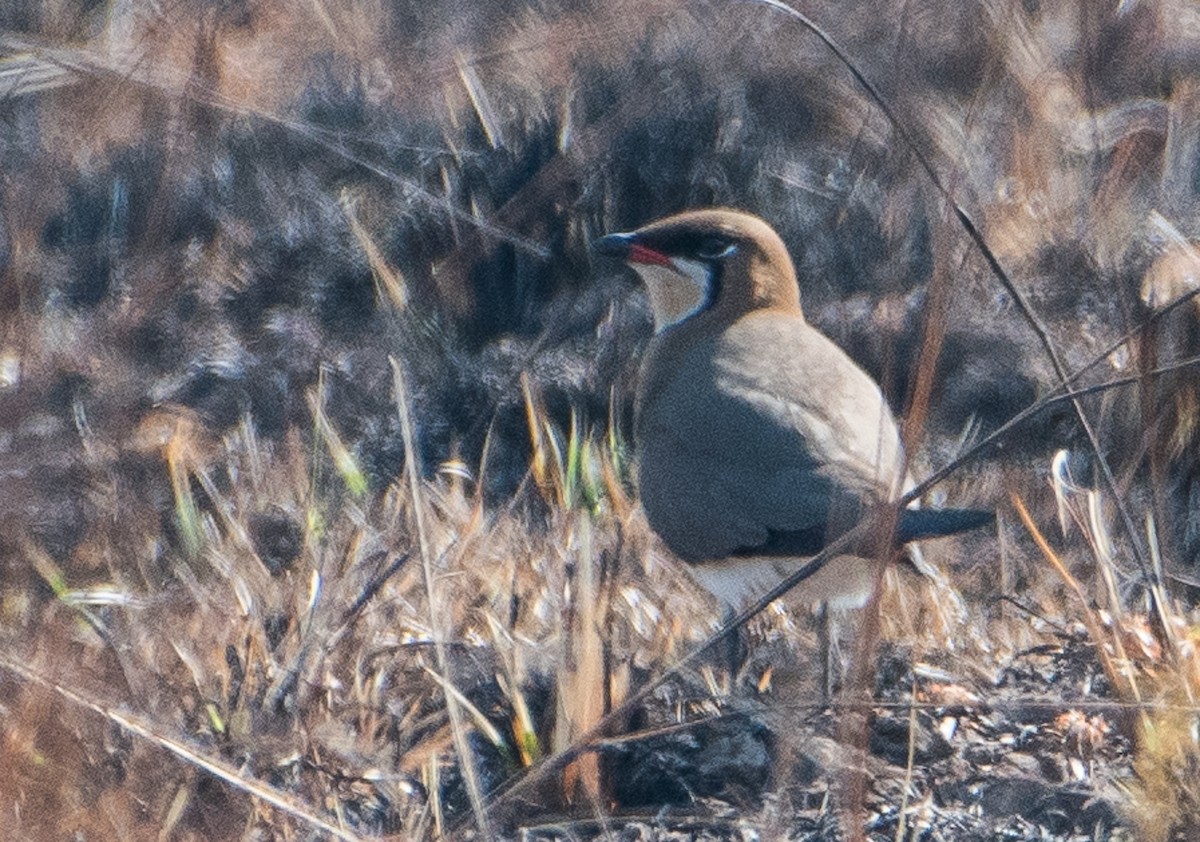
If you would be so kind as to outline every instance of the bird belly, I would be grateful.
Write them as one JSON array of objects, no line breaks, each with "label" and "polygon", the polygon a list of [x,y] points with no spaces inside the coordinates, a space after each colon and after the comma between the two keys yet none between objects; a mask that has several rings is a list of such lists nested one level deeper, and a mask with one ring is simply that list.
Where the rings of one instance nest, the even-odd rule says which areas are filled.
[{"label": "bird belly", "polygon": [[[715,596],[725,605],[737,611],[747,607],[805,564],[810,559],[770,557],[740,557],[688,564],[689,571],[699,584]],[[875,561],[857,556],[834,556],[816,573],[796,585],[784,598],[815,606],[825,602],[836,611],[862,608],[871,597],[878,579],[879,564]]]}]

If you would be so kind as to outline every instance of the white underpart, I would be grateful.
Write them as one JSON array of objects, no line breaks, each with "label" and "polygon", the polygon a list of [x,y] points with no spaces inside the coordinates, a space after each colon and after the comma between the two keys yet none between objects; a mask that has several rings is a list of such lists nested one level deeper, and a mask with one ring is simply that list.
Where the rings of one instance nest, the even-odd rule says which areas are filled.
[{"label": "white underpart", "polygon": [[[806,558],[752,557],[703,562],[686,566],[697,582],[733,610],[743,610],[810,560]],[[825,602],[834,610],[849,610],[863,607],[869,599],[876,584],[878,566],[874,561],[856,556],[834,556],[817,573],[797,585],[785,598],[815,606]]]},{"label": "white underpart", "polygon": [[658,264],[635,263],[631,265],[645,284],[650,300],[655,322],[655,331],[659,332],[686,319],[704,307],[709,297],[711,281],[709,266],[703,262],[681,258],[671,258],[671,267]]}]

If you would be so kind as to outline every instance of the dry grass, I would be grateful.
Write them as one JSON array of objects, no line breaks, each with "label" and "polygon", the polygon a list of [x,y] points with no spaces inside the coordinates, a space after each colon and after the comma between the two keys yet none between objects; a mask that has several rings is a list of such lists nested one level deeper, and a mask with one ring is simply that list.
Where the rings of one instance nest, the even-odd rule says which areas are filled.
[{"label": "dry grass", "polygon": [[[177,757],[156,767],[159,782],[146,809],[148,826],[192,812],[185,835],[218,834],[193,774],[199,766],[253,798],[221,822],[255,826],[341,827],[346,836],[438,826],[461,816],[467,796],[482,797],[479,780],[443,788],[457,800],[440,804],[432,796],[466,749],[511,775],[550,752],[560,751],[602,714],[608,689],[630,682],[630,669],[653,670],[705,633],[706,624],[658,623],[660,616],[685,615],[686,592],[658,594],[647,589],[643,559],[622,548],[619,517],[604,497],[584,507],[536,506],[539,513],[486,510],[473,480],[458,467],[445,465],[433,482],[399,480],[381,492],[362,492],[349,454],[325,418],[315,424],[324,447],[311,451],[268,448],[244,429],[219,443],[199,444],[195,428],[177,421],[162,446],[177,497],[173,509],[179,540],[159,561],[168,580],[148,583],[110,557],[105,580],[82,590],[31,542],[26,555],[57,595],[40,610],[11,594],[6,604],[43,648],[3,660],[20,687],[11,703],[20,712],[5,744],[8,793],[28,792],[36,779],[25,776],[44,764],[89,778],[106,762],[134,768],[146,754],[166,750]],[[596,442],[573,439],[559,455],[568,459],[542,477],[547,493],[569,495],[583,471],[598,470]],[[296,553],[273,575],[252,532],[263,511],[296,529]],[[116,758],[86,760],[43,741],[76,728],[83,739],[97,726],[121,736]],[[67,831],[79,821],[68,803],[19,814],[19,831],[31,839]],[[594,757],[566,777],[557,799],[600,798]],[[139,823],[90,817],[85,827],[102,838],[126,837]],[[62,798],[79,797],[84,783],[56,780],[51,788]],[[606,674],[601,660],[606,653],[624,665]],[[41,718],[52,710],[62,719],[55,728]],[[539,415],[545,436],[560,435]]]}]

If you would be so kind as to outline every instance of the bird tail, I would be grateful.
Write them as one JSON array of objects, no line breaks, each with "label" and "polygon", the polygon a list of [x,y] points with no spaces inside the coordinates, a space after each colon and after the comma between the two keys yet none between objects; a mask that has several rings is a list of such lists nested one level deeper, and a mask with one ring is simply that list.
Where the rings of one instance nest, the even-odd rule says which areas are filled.
[{"label": "bird tail", "polygon": [[914,541],[951,535],[986,526],[994,521],[994,512],[984,510],[962,509],[905,509],[901,512],[896,532],[896,544],[904,544]]}]

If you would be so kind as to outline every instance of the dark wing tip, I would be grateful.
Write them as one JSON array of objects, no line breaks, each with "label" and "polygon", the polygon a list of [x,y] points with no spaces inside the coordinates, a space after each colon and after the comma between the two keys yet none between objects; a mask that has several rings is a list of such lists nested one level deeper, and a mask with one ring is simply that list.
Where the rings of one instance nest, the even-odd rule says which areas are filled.
[{"label": "dark wing tip", "polygon": [[990,510],[958,509],[905,509],[901,514],[897,530],[897,543],[902,544],[918,540],[952,535],[984,527],[994,522],[996,514]]}]

